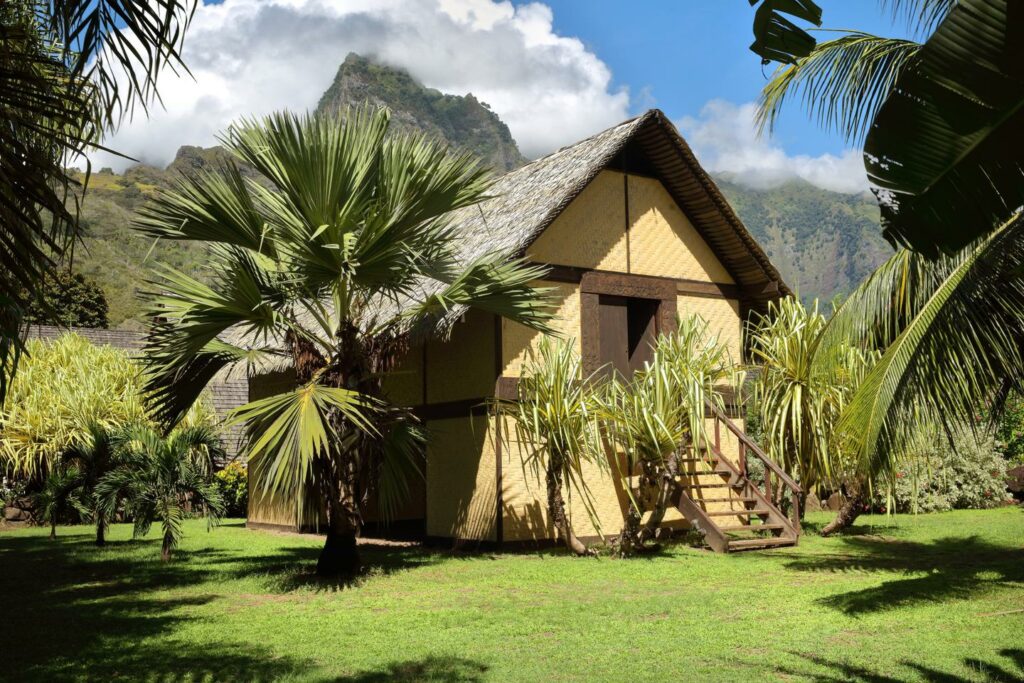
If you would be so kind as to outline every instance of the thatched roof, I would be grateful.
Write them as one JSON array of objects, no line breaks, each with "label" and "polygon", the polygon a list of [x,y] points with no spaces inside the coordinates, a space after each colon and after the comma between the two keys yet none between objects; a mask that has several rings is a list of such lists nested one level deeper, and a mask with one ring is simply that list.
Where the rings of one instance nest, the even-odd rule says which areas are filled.
[{"label": "thatched roof", "polygon": [[689,146],[663,112],[653,109],[642,115],[546,156],[501,177],[490,192],[492,199],[452,213],[452,224],[465,238],[463,248],[466,261],[495,250],[507,252],[510,257],[520,256],[603,169],[634,171],[657,177],[713,250],[736,282],[748,291],[755,306],[789,291],[779,273],[733,211],[711,178],[701,167]]},{"label": "thatched roof", "polygon": [[[747,295],[749,305],[762,309],[768,301],[790,292],[772,264],[728,204],[675,127],[660,110],[653,110],[532,162],[499,178],[490,190],[491,199],[450,213],[451,226],[462,238],[459,248],[460,261],[467,263],[492,252],[518,258],[603,169],[622,170],[657,177]],[[385,317],[400,312],[410,301],[383,300],[374,309]],[[221,337],[234,344],[250,347],[257,345],[239,330],[232,330]],[[437,325],[443,332],[466,311],[456,306]],[[420,286],[420,296],[430,295],[444,287],[439,281],[424,279]],[[273,362],[266,369],[277,367]]]}]

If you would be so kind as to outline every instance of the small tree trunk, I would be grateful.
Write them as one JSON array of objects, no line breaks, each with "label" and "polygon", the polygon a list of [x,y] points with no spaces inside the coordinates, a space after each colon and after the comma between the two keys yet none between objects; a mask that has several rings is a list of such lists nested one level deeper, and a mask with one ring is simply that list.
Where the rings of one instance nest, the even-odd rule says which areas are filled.
[{"label": "small tree trunk", "polygon": [[628,557],[635,554],[641,548],[640,535],[640,528],[642,517],[642,512],[630,501],[624,520],[623,527],[617,540],[618,552],[621,557]]},{"label": "small tree trunk", "polygon": [[564,500],[562,494],[562,481],[561,472],[557,463],[549,462],[546,474],[546,478],[549,514],[558,534],[568,550],[578,556],[593,555],[592,551],[574,534],[569,518],[566,513]]},{"label": "small tree trunk", "polygon": [[164,563],[170,561],[172,554],[173,540],[170,533],[164,533],[161,551],[161,559]]},{"label": "small tree trunk", "polygon": [[56,528],[57,526],[55,521],[51,521],[50,532],[49,537],[52,541],[52,539],[56,539]]},{"label": "small tree trunk", "polygon": [[640,542],[644,543],[654,538],[663,521],[672,492],[674,490],[679,469],[677,454],[672,454],[667,459],[665,465],[656,476],[660,479],[657,495],[654,501],[649,519],[640,532]]},{"label": "small tree trunk", "polygon": [[105,532],[106,522],[104,517],[99,516],[97,520],[96,529],[96,535],[95,544],[99,547],[105,546]]},{"label": "small tree trunk", "polygon": [[357,540],[360,530],[359,515],[355,499],[351,492],[341,493],[338,488],[349,488],[343,481],[338,487],[329,487],[333,492],[327,506],[328,528],[324,546],[318,559],[317,574],[328,578],[353,577],[363,568],[357,545]]},{"label": "small tree trunk", "polygon": [[866,486],[862,480],[858,478],[845,483],[847,500],[838,511],[836,517],[820,531],[822,536],[828,536],[838,531],[844,530],[851,526],[864,508]]}]

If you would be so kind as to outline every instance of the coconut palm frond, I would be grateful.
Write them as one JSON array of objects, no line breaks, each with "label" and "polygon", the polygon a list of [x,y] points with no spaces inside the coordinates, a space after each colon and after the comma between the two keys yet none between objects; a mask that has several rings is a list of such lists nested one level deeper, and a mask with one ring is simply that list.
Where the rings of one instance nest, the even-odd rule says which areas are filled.
[{"label": "coconut palm frond", "polygon": [[972,422],[979,407],[997,399],[1006,382],[1024,375],[1024,360],[1019,341],[1024,333],[1024,218],[1019,214],[990,235],[956,255],[931,262],[916,253],[892,260],[886,276],[868,280],[837,312],[838,328],[857,329],[847,322],[852,318],[883,320],[892,316],[893,301],[899,302],[900,271],[914,273],[917,279],[908,308],[895,317],[903,322],[899,332],[885,348],[884,353],[853,396],[839,426],[865,472],[878,473],[890,469],[909,445],[915,431],[908,426],[921,421],[948,426]]},{"label": "coconut palm frond", "polygon": [[882,37],[860,32],[851,32],[840,37],[817,44],[810,54],[790,64],[780,66],[762,90],[755,121],[759,132],[773,132],[777,119],[787,102],[799,99],[808,115],[827,131],[840,133],[849,143],[858,144],[864,139],[870,124],[901,73],[912,61],[921,46],[914,41]]}]

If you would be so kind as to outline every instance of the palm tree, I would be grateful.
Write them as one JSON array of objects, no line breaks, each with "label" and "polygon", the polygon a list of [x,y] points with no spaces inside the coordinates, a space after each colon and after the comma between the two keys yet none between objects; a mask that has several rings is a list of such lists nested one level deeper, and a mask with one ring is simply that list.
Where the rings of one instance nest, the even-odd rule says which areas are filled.
[{"label": "palm tree", "polygon": [[[690,449],[697,453],[707,442],[705,413],[708,403],[724,410],[724,401],[717,389],[724,384],[732,384],[736,377],[736,368],[724,344],[709,334],[708,322],[695,315],[680,319],[676,332],[658,338],[653,349],[653,359],[629,381],[614,375],[599,397],[599,412],[609,443],[622,457],[618,479],[629,501],[619,542],[620,553],[626,556],[642,550],[661,525],[680,469],[680,458]],[[638,493],[634,493],[630,478],[640,469]],[[642,516],[646,510],[652,510],[647,523],[641,527]]]},{"label": "palm tree", "polygon": [[96,488],[99,481],[119,465],[119,451],[116,441],[101,423],[91,422],[87,425],[85,435],[75,440],[60,458],[65,472],[74,472],[75,476],[68,482],[67,494],[73,491],[79,492],[86,504],[88,511],[96,525],[96,546],[105,545],[105,533],[109,520],[106,509],[96,498]]},{"label": "palm tree", "polygon": [[592,391],[594,377],[584,377],[581,361],[570,340],[555,340],[546,336],[538,347],[538,358],[531,358],[524,367],[518,384],[516,401],[497,402],[498,425],[501,430],[505,417],[513,421],[515,441],[519,446],[523,467],[531,470],[538,479],[542,469],[545,474],[549,516],[562,541],[570,552],[580,556],[594,554],[574,533],[570,516],[567,512],[563,490],[566,484],[579,495],[596,529],[600,530],[600,524],[585,477],[585,468],[592,467],[600,471],[608,466],[596,427]]},{"label": "palm tree", "polygon": [[66,168],[84,157],[106,131],[116,127],[121,117],[149,104],[156,95],[156,79],[164,67],[182,68],[179,52],[195,4],[193,0],[7,0],[0,4],[0,159],[0,402],[4,397],[8,381],[23,350],[22,335],[27,302],[21,292],[34,296],[47,274],[70,254],[77,234],[77,206],[88,180],[80,185]]},{"label": "palm tree", "polygon": [[106,515],[112,515],[121,502],[134,522],[134,538],[148,534],[154,520],[160,520],[162,529],[161,560],[169,561],[183,534],[182,524],[190,508],[203,510],[211,527],[223,512],[223,502],[219,489],[214,482],[208,464],[209,454],[219,448],[218,444],[210,442],[205,434],[190,429],[176,430],[165,438],[149,427],[134,427],[119,436],[124,453],[124,463],[98,481],[96,493]]},{"label": "palm tree", "polygon": [[[920,46],[904,46],[903,57],[858,61],[853,52],[812,69],[813,60],[794,58],[806,76],[790,78],[790,85],[803,82],[806,95],[819,100],[818,115],[865,141],[865,164],[880,201],[885,237],[914,251],[897,251],[837,312],[824,335],[885,350],[852,398],[839,424],[863,473],[869,477],[891,469],[917,436],[916,424],[936,423],[950,429],[970,420],[982,404],[997,408],[1024,374],[1024,360],[1017,346],[1022,329],[1020,268],[1024,195],[1024,138],[1019,134],[1024,121],[1024,48],[1018,38],[1024,19],[1007,0],[917,0],[887,3],[911,18],[927,40]],[[766,89],[762,120],[771,121],[787,88],[774,81]]]},{"label": "palm tree", "polygon": [[827,319],[819,313],[817,300],[809,310],[796,297],[788,297],[771,305],[766,316],[749,328],[751,356],[758,369],[753,393],[769,455],[800,483],[804,495],[826,484],[838,484],[852,476],[837,429],[843,409],[873,359],[872,355],[861,347],[836,338],[833,347],[819,349]]},{"label": "palm tree", "polygon": [[152,309],[169,322],[151,328],[147,348],[149,383],[159,418],[172,425],[217,371],[240,364],[252,371],[275,369],[290,373],[291,385],[239,409],[235,417],[247,423],[252,472],[264,495],[288,497],[301,512],[310,496],[326,510],[328,534],[317,568],[324,575],[355,572],[360,565],[356,545],[365,504],[379,487],[381,474],[389,477],[415,469],[396,465],[392,458],[418,457],[422,441],[409,410],[390,405],[383,393],[382,380],[412,345],[446,331],[471,306],[547,331],[550,314],[544,295],[529,284],[545,271],[497,253],[462,255],[460,238],[449,226],[449,212],[483,200],[490,183],[488,174],[470,156],[449,154],[444,146],[421,135],[388,135],[390,113],[363,107],[331,116],[299,116],[283,113],[232,126],[221,140],[235,158],[260,172],[268,185],[243,178],[235,164],[185,180],[144,209],[138,227],[148,235],[175,240],[202,240],[212,245],[209,285],[163,266],[149,296]]},{"label": "palm tree", "polygon": [[34,509],[39,512],[42,520],[50,523],[50,539],[56,539],[56,528],[61,519],[73,508],[79,508],[74,496],[76,485],[80,478],[79,472],[73,468],[64,469],[59,468],[50,470],[43,482],[43,488],[32,497]]}]

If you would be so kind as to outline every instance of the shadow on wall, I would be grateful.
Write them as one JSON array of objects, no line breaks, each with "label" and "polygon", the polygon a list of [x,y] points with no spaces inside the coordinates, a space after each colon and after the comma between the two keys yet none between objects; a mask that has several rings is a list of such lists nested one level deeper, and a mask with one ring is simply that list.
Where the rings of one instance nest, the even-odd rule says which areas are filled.
[{"label": "shadow on wall", "polygon": [[1024,589],[1024,549],[993,544],[980,540],[977,536],[945,538],[926,543],[897,540],[873,536],[846,536],[836,539],[850,551],[844,553],[842,548],[826,555],[808,555],[786,564],[787,568],[800,571],[833,573],[850,571],[888,573],[896,577],[879,585],[826,597],[820,600],[821,604],[849,615],[858,615],[895,609],[916,604],[953,599],[970,599],[975,593],[984,593],[994,586],[1017,582]]}]

